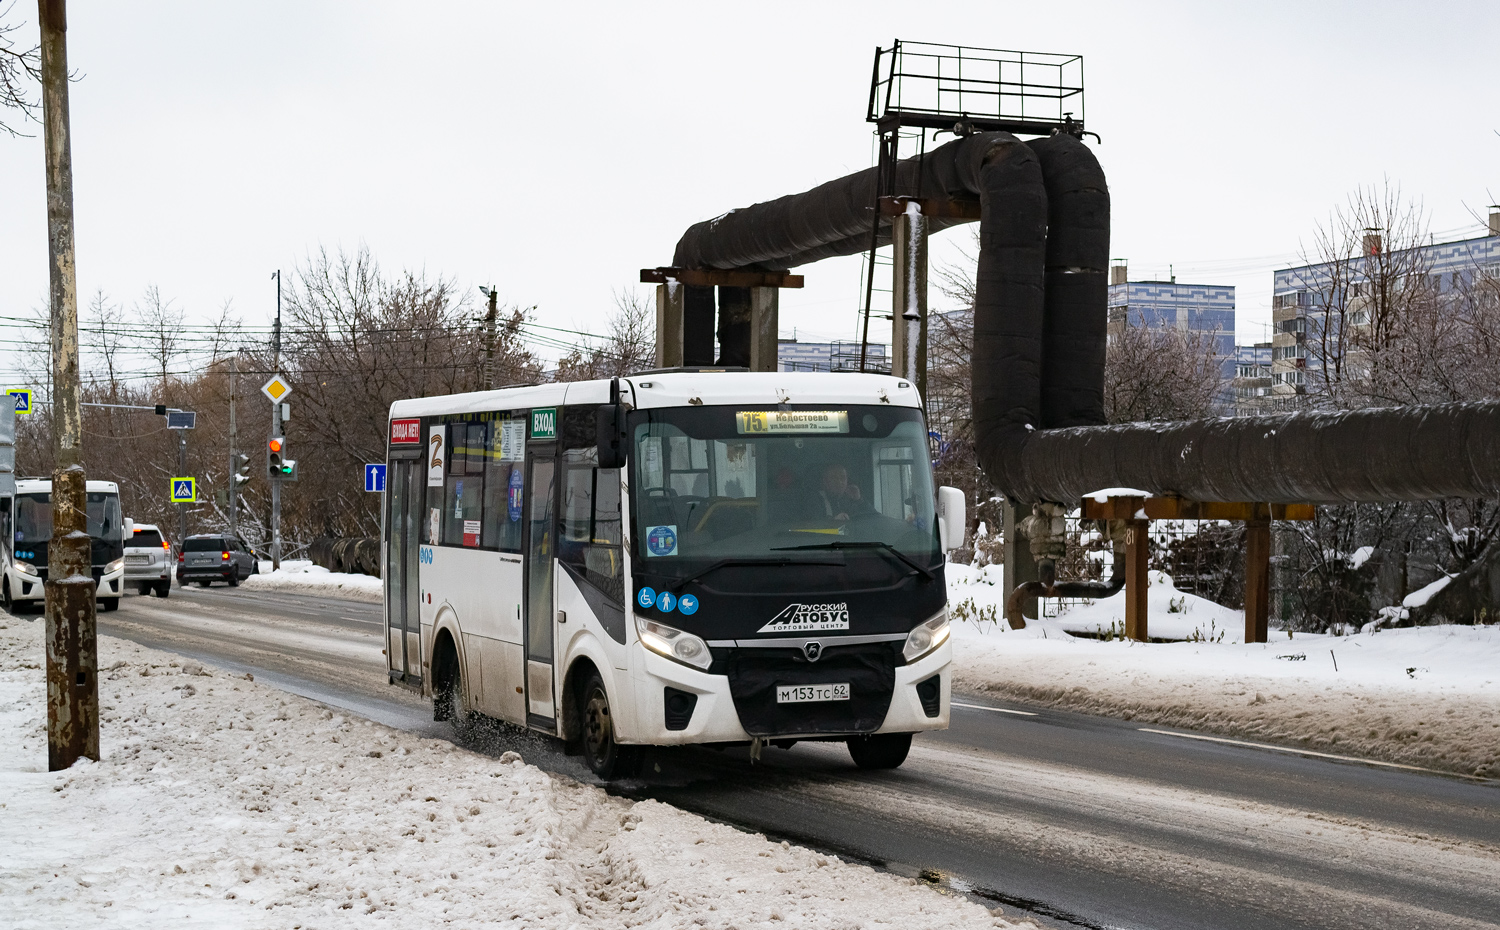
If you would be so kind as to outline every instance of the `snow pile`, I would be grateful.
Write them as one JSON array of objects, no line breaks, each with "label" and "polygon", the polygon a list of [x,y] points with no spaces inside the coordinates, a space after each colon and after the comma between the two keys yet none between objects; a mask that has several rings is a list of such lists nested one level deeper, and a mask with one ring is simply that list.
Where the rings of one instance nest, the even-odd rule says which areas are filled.
[{"label": "snow pile", "polygon": [[272,571],[270,561],[260,562],[260,574],[253,575],[241,582],[242,586],[257,589],[313,594],[381,604],[383,597],[383,580],[373,576],[332,572],[307,560],[283,560],[279,570]]},{"label": "snow pile", "polygon": [[1179,598],[1168,578],[1152,573],[1149,630],[1154,637],[1168,630],[1180,632],[1193,617],[1200,641],[1160,643],[1082,639],[1069,635],[1082,615],[1097,624],[1113,599],[1065,613],[1061,618],[1029,621],[1026,630],[1010,631],[1003,619],[1002,568],[949,565],[950,613],[954,616],[955,688],[1081,711],[1222,733],[1242,738],[1484,776],[1500,776],[1500,626],[1433,626],[1336,636],[1273,631],[1267,644],[1243,644],[1243,614],[1189,596],[1179,621],[1167,608]]},{"label": "snow pile", "polygon": [[517,927],[849,927],[1015,927],[977,905],[872,869],[736,831],[656,802],[632,803],[526,765],[514,752],[496,759],[332,712],[321,705],[177,657],[106,637],[100,638],[103,761],[49,774],[46,770],[42,626],[0,616],[0,744],[0,881],[8,927],[340,927],[504,924]]},{"label": "snow pile", "polygon": [[[1155,570],[1148,572],[1148,634],[1152,639],[1243,642],[1243,612],[1227,608],[1201,597],[1175,589],[1171,576]],[[950,564],[944,568],[948,582],[950,608],[963,619],[1004,627],[1004,598],[1003,567]],[[1027,622],[1050,630],[1101,638],[1120,638],[1124,635],[1125,597],[1123,590],[1113,597],[1063,606],[1058,617]]]}]

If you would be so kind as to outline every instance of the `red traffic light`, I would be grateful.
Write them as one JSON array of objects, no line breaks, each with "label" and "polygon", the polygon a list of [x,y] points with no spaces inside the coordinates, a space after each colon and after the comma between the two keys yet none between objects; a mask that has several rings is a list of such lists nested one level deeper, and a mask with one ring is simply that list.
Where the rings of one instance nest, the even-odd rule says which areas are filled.
[{"label": "red traffic light", "polygon": [[268,448],[271,453],[281,453],[283,446],[283,440],[279,438],[273,438],[268,441]]}]

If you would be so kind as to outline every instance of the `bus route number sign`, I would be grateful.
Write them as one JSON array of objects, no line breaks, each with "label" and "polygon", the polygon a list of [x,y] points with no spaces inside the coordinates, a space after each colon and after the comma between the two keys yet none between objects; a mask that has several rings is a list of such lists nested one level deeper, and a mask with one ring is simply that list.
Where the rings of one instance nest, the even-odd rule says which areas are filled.
[{"label": "bus route number sign", "polygon": [[555,440],[557,436],[557,415],[556,408],[539,408],[531,411],[530,438],[534,440]]}]

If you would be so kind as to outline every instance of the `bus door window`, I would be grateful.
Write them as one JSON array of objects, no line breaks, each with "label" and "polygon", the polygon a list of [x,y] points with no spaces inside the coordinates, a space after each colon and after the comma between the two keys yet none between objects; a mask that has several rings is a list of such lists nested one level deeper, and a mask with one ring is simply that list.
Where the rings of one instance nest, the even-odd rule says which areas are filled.
[{"label": "bus door window", "polygon": [[526,601],[527,704],[529,713],[549,718],[553,715],[551,667],[554,653],[553,632],[554,627],[553,562],[555,555],[555,513],[554,509],[556,461],[554,447],[550,445],[529,449],[529,488],[527,504]]},{"label": "bus door window", "polygon": [[590,447],[585,449],[571,449],[563,452],[562,523],[558,557],[614,601],[623,604],[622,518],[619,469],[597,469],[597,450]]}]

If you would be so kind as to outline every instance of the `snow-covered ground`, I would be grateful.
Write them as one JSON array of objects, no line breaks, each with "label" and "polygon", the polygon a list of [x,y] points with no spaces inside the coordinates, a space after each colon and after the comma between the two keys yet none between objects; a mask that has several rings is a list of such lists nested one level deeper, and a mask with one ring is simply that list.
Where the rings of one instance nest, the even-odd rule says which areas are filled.
[{"label": "snow-covered ground", "polygon": [[1190,637],[1196,632],[1198,641],[1142,643],[1077,638],[1067,631],[1107,632],[1123,623],[1121,596],[1065,611],[1059,618],[1029,621],[1026,630],[1010,631],[1004,622],[1000,568],[949,565],[950,607],[958,620],[954,626],[956,685],[961,689],[1130,719],[1208,730],[1242,738],[1479,775],[1500,777],[1500,626],[1442,626],[1376,631],[1340,636],[1272,632],[1269,644],[1243,644],[1243,614],[1176,591],[1169,577],[1153,572],[1149,600],[1151,635]]},{"label": "snow-covered ground", "polygon": [[527,765],[513,752],[494,758],[341,715],[319,704],[171,655],[101,636],[102,761],[46,773],[42,624],[0,616],[0,795],[0,899],[6,927],[197,928],[435,926],[722,928],[924,928],[1017,926],[975,904],[863,866],[734,830],[656,802],[633,803]]},{"label": "snow-covered ground", "polygon": [[371,603],[381,603],[383,596],[383,581],[379,578],[361,574],[333,573],[306,560],[282,560],[280,570],[272,571],[270,560],[261,560],[259,573],[244,580],[241,584],[252,589],[266,589],[331,596]]}]

